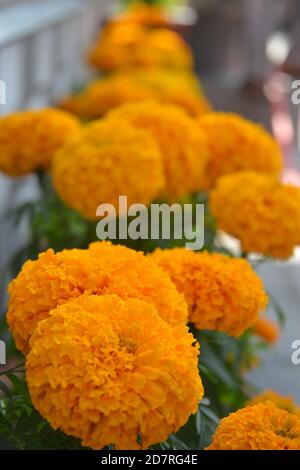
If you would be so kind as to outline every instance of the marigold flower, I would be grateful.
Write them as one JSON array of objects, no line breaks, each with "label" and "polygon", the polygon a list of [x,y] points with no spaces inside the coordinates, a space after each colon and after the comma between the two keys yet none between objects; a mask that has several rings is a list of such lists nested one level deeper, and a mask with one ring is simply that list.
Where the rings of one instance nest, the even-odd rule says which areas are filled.
[{"label": "marigold flower", "polygon": [[118,207],[120,194],[128,197],[128,205],[139,203],[147,205],[163,190],[165,184],[161,153],[155,140],[147,130],[136,129],[128,123],[119,121],[117,128],[111,121],[102,120],[94,122],[85,127],[80,134],[70,140],[57,153],[53,161],[52,173],[54,186],[61,199],[69,206],[79,212],[85,217],[92,220],[97,219],[96,210],[99,205],[105,203]]},{"label": "marigold flower", "polygon": [[174,104],[185,109],[192,116],[199,115],[210,111],[211,107],[203,93],[195,75],[191,72],[174,71],[151,69],[152,70],[129,72],[118,72],[93,82],[80,92],[66,98],[58,104],[60,107],[81,117],[87,119],[94,119],[102,117],[110,110],[126,103],[143,101],[149,99],[153,99],[165,103]]},{"label": "marigold flower", "polygon": [[274,403],[268,402],[244,408],[230,415],[222,420],[216,432],[212,443],[207,450],[300,450],[300,419],[289,413],[274,406]]},{"label": "marigold flower", "polygon": [[208,139],[210,151],[210,158],[207,169],[207,187],[213,186],[217,178],[225,174],[248,170],[252,170],[261,173],[277,175],[278,176],[282,169],[282,156],[279,146],[273,137],[261,126],[234,114],[217,112],[203,115],[198,120],[199,127],[206,135]]},{"label": "marigold flower", "polygon": [[0,170],[10,176],[21,176],[34,171],[39,170],[48,169],[51,164],[52,158],[56,150],[64,144],[66,140],[80,129],[79,121],[72,115],[63,111],[52,109],[43,109],[41,110],[17,112],[0,118]]},{"label": "marigold flower", "polygon": [[173,31],[164,28],[150,29],[140,24],[132,23],[109,23],[101,32],[100,36],[89,52],[88,57],[89,63],[98,69],[108,72],[129,68],[168,68],[191,69],[194,64],[192,52],[187,44],[180,35]]},{"label": "marigold flower", "polygon": [[280,331],[278,326],[276,323],[269,319],[264,317],[260,317],[258,321],[254,327],[254,333],[258,336],[260,337],[267,342],[271,344],[277,343],[278,340],[280,335]]},{"label": "marigold flower", "polygon": [[253,270],[248,262],[242,259],[234,259],[221,254],[211,254],[204,252],[199,253],[179,248],[168,250],[156,250],[150,257],[169,274],[179,292],[183,293],[188,304],[189,310],[189,319],[198,329],[223,331],[233,336],[239,336],[246,330],[256,323],[259,312],[266,308],[267,300],[262,281]]},{"label": "marigold flower", "polygon": [[130,5],[127,9],[120,14],[113,17],[111,22],[116,23],[136,23],[148,26],[167,26],[169,23],[165,9],[158,5],[147,5],[143,3],[138,3],[136,4]]},{"label": "marigold flower", "polygon": [[38,260],[26,262],[18,276],[11,283],[9,287],[9,306],[7,320],[17,346],[24,354],[29,351],[28,342],[37,324],[49,316],[49,311],[59,305],[78,297],[84,293],[98,294],[113,293],[122,298],[139,298],[154,305],[163,319],[173,325],[187,322],[187,306],[182,295],[178,293],[168,275],[151,260],[143,254],[122,246],[113,245],[108,242],[96,242],[87,250],[65,250],[55,254],[53,249],[39,255]]},{"label": "marigold flower", "polygon": [[[39,323],[30,341],[31,349],[26,362],[26,377],[33,404],[55,429],[59,429],[82,440],[83,445],[97,450],[113,443],[117,449],[132,449],[147,448],[151,445],[163,441],[185,424],[191,414],[196,412],[204,391],[198,371],[198,347],[184,325],[172,327],[160,318],[154,306],[138,299],[121,299],[116,295],[92,296],[84,295],[53,310],[49,318]],[[143,445],[138,444],[138,435]]]},{"label": "marigold flower", "polygon": [[210,193],[210,207],[220,229],[239,239],[244,252],[254,252],[277,258],[284,259],[291,256],[295,247],[300,241],[300,192],[298,188],[288,185],[283,185],[274,178],[253,172],[242,172],[221,177],[215,189]]},{"label": "marigold flower", "polygon": [[163,160],[166,183],[166,195],[173,200],[201,188],[203,183],[205,169],[208,156],[206,139],[204,134],[199,131],[195,123],[184,111],[177,107],[172,105],[165,105],[155,102],[147,102],[128,104],[114,110],[109,114],[107,119],[111,121],[112,125],[116,127],[123,121],[130,122],[136,128],[149,130],[157,141],[160,147]]},{"label": "marigold flower", "polygon": [[276,407],[285,410],[290,413],[300,417],[300,408],[294,401],[293,397],[289,396],[283,396],[272,390],[267,390],[252,398],[248,403],[249,406],[254,405],[268,401],[272,402]]}]

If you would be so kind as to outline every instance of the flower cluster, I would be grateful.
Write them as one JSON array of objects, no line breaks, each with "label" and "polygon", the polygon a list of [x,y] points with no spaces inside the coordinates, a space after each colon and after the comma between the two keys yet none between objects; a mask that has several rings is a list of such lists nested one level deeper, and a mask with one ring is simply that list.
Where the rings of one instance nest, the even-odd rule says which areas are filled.
[{"label": "flower cluster", "polygon": [[283,185],[274,178],[269,176],[252,172],[243,172],[224,176],[218,180],[216,187],[210,194],[210,208],[217,221],[219,228],[239,239],[244,252],[253,252],[283,259],[291,256],[296,245],[300,244],[300,189],[289,185]]},{"label": "flower cluster", "polygon": [[207,169],[207,187],[213,186],[218,178],[225,174],[241,171],[252,170],[259,173],[270,174],[278,176],[282,168],[282,156],[279,146],[273,137],[261,126],[234,114],[217,112],[205,114],[198,119],[199,128],[204,132],[208,139],[210,151],[210,158]]},{"label": "flower cluster", "polygon": [[231,414],[222,420],[217,430],[212,443],[207,450],[300,450],[300,418],[274,406],[272,402],[267,402],[252,406],[249,406]]},{"label": "flower cluster", "polygon": [[55,429],[59,428],[66,433],[80,438],[83,444],[97,450],[113,443],[117,449],[132,449],[147,448],[151,445],[166,440],[171,432],[176,432],[198,408],[198,403],[204,394],[197,366],[198,348],[194,345],[194,339],[183,324],[173,328],[160,318],[157,309],[152,305],[139,299],[122,299],[114,295],[82,296],[55,309],[49,318],[39,323],[30,341],[31,350],[26,360],[26,376],[33,404]]},{"label": "flower cluster", "polygon": [[156,140],[160,148],[163,162],[166,184],[165,192],[167,197],[174,199],[178,198],[184,195],[202,188],[204,183],[204,176],[208,155],[208,151],[206,137],[197,127],[194,121],[182,110],[176,106],[159,104],[158,102],[149,102],[135,103],[122,106],[113,111],[109,114],[107,119],[117,128],[119,123],[124,121],[129,122],[136,128],[143,130],[147,129]]},{"label": "flower cluster", "polygon": [[81,133],[68,141],[57,153],[53,161],[52,175],[54,187],[61,198],[67,205],[81,213],[85,218],[95,220],[97,208],[100,204],[107,203],[112,204],[117,208],[120,195],[127,195],[129,205],[139,203],[147,205],[163,190],[165,183],[161,154],[157,143],[150,133],[141,129],[136,129],[124,121],[119,121],[117,127],[113,121],[102,120],[94,122],[84,128]]},{"label": "flower cluster", "polygon": [[154,305],[163,319],[172,325],[176,325],[187,321],[187,307],[183,297],[177,291],[167,274],[152,261],[141,253],[122,246],[115,246],[107,242],[96,242],[87,250],[65,250],[55,254],[53,250],[49,250],[39,256],[38,260],[26,262],[17,278],[10,283],[9,291],[10,297],[7,319],[17,347],[23,352],[28,352],[29,348],[28,343],[31,336],[38,323],[49,316],[50,310],[55,308],[59,305],[80,296],[84,293],[101,295],[111,293],[116,294],[122,298],[139,298]]},{"label": "flower cluster", "polygon": [[179,291],[184,294],[189,307],[189,319],[198,329],[222,331],[234,336],[238,336],[257,322],[259,311],[266,309],[267,299],[261,279],[255,273],[248,262],[242,259],[233,259],[221,254],[198,253],[183,249],[174,249],[172,250],[158,250],[151,255],[152,259],[168,273]]},{"label": "flower cluster", "polygon": [[10,176],[21,176],[33,171],[44,170],[50,167],[54,153],[58,149],[65,143],[68,138],[79,131],[80,127],[79,121],[74,117],[66,112],[54,109],[41,109],[43,110],[18,112],[0,118],[0,170]]},{"label": "flower cluster", "polygon": [[284,410],[299,417],[300,419],[300,407],[295,403],[293,398],[289,396],[283,396],[272,390],[267,390],[252,398],[248,403],[248,405],[255,405],[260,403],[264,403],[268,401],[272,402],[276,407]]},{"label": "flower cluster", "polygon": [[66,98],[58,104],[60,107],[84,119],[96,119],[102,117],[110,110],[126,103],[133,102],[137,102],[149,99],[154,99],[160,102],[174,104],[185,109],[192,116],[197,116],[210,111],[210,106],[199,85],[198,81],[192,72],[186,72],[172,71],[161,69],[153,69],[149,70],[138,70],[133,73],[123,71],[112,74],[93,82],[80,92]]},{"label": "flower cluster", "polygon": [[108,72],[129,68],[150,68],[191,69],[193,66],[193,56],[189,47],[179,34],[175,32],[165,28],[150,29],[140,24],[134,23],[114,23],[106,25],[98,39],[89,52],[88,59],[90,64],[96,68],[103,71]]}]

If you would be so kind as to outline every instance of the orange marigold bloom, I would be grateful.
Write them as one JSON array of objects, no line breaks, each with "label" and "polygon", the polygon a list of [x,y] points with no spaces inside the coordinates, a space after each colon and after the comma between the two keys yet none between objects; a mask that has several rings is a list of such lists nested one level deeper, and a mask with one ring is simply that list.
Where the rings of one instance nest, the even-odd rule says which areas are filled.
[{"label": "orange marigold bloom", "polygon": [[217,430],[212,443],[207,450],[300,450],[300,419],[289,413],[274,406],[274,403],[268,402],[244,408],[230,415],[222,420]]},{"label": "orange marigold bloom", "polygon": [[[116,295],[92,296],[82,296],[53,310],[49,318],[39,323],[30,341],[31,349],[26,362],[26,377],[33,404],[52,426],[81,439],[83,445],[97,450],[113,443],[117,449],[132,449],[147,448],[151,445],[163,441],[185,424],[191,414],[196,412],[204,391],[198,371],[198,345],[194,346],[194,339],[184,325],[172,327],[160,318],[154,306],[138,299],[121,299]],[[139,435],[143,444],[137,443]]]},{"label": "orange marigold bloom", "polygon": [[280,332],[279,328],[277,324],[271,320],[267,318],[261,317],[258,321],[254,327],[254,333],[258,336],[260,337],[267,342],[273,344],[277,342],[279,338],[280,334]]},{"label": "orange marigold bloom", "polygon": [[251,170],[261,173],[277,175],[278,176],[282,169],[282,155],[279,146],[276,141],[263,127],[243,118],[238,115],[227,113],[216,112],[206,114],[200,117],[198,121],[199,127],[206,135],[209,142],[210,154],[210,158],[207,169],[207,187],[213,186],[217,178],[225,174],[233,173],[238,171]]},{"label": "orange marigold bloom", "polygon": [[275,406],[299,417],[300,417],[300,408],[294,401],[293,397],[289,396],[283,396],[272,390],[267,390],[251,399],[248,403],[248,405],[254,405],[268,401],[272,402]]},{"label": "orange marigold bloom", "polygon": [[179,292],[183,293],[189,307],[189,319],[198,329],[222,331],[234,336],[239,336],[246,330],[256,323],[259,312],[265,309],[267,304],[267,297],[264,291],[263,283],[246,260],[240,259],[234,259],[221,254],[211,254],[204,252],[198,253],[185,249],[180,248],[168,250],[156,250],[150,257],[169,274]]},{"label": "orange marigold bloom", "polygon": [[166,183],[166,195],[172,199],[175,199],[201,188],[202,186],[206,164],[208,157],[207,142],[204,134],[199,131],[194,121],[181,109],[172,105],[165,105],[155,102],[151,101],[147,102],[128,104],[116,109],[109,114],[107,119],[110,120],[114,127],[118,127],[118,124],[124,121],[129,122],[136,128],[149,130],[157,141],[160,147],[163,160]]},{"label": "orange marigold bloom", "polygon": [[120,194],[128,197],[128,205],[139,203],[147,205],[162,191],[165,183],[161,153],[155,140],[148,131],[135,128],[127,122],[118,122],[118,127],[111,121],[104,120],[94,122],[85,127],[80,134],[70,140],[57,153],[54,158],[52,172],[54,187],[61,198],[67,205],[81,213],[85,217],[92,220],[97,219],[96,210],[99,205],[105,203],[118,207]]},{"label": "orange marigold bloom", "polygon": [[124,11],[120,14],[113,17],[111,21],[113,24],[118,22],[123,23],[136,23],[148,26],[168,26],[169,22],[166,11],[165,9],[158,5],[147,5],[143,3],[137,3],[132,5],[131,5]]},{"label": "orange marigold bloom", "polygon": [[140,24],[132,23],[109,23],[101,32],[100,36],[89,52],[88,57],[89,63],[98,69],[108,72],[126,68],[152,68],[191,69],[194,64],[192,51],[188,45],[178,33],[164,28],[150,29]]},{"label": "orange marigold bloom", "polygon": [[87,250],[65,250],[55,254],[52,249],[39,255],[38,260],[26,262],[18,276],[11,283],[9,287],[9,306],[7,320],[17,346],[24,353],[28,352],[28,342],[38,322],[49,316],[49,311],[59,305],[78,297],[86,292],[101,295],[108,293],[116,294],[123,298],[139,298],[153,304],[157,309],[163,319],[173,325],[187,322],[187,306],[182,295],[178,293],[168,275],[151,260],[143,254],[122,246],[117,246],[107,242],[96,242]]},{"label": "orange marigold bloom", "polygon": [[21,176],[34,171],[39,170],[48,169],[51,164],[52,158],[56,150],[62,146],[66,140],[80,129],[79,121],[72,115],[63,111],[52,109],[43,109],[41,110],[17,112],[0,118],[0,170],[10,176]]},{"label": "orange marigold bloom", "polygon": [[127,103],[153,99],[165,103],[174,104],[185,109],[192,116],[196,116],[210,111],[211,107],[202,90],[196,77],[192,72],[172,71],[160,69],[152,69],[150,70],[141,70],[134,73],[128,72],[118,72],[93,82],[80,92],[66,98],[58,104],[60,107],[81,117],[87,119],[94,119],[102,117],[110,110]]},{"label": "orange marigold bloom", "polygon": [[254,252],[277,258],[284,259],[291,256],[295,247],[300,241],[300,193],[299,188],[282,184],[272,177],[252,172],[243,172],[225,176],[219,179],[216,188],[210,193],[210,207],[220,229],[239,239],[244,252]]}]

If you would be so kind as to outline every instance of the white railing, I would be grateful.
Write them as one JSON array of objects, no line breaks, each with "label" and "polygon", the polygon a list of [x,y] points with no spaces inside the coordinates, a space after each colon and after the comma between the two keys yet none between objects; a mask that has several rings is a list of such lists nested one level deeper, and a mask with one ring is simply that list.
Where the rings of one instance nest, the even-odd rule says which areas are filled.
[{"label": "white railing", "polygon": [[[53,103],[66,93],[70,92],[75,83],[86,81],[89,77],[90,71],[85,67],[83,59],[87,48],[99,29],[109,9],[114,5],[114,1],[110,0],[18,0],[0,0],[0,81],[5,84],[6,92],[6,104],[0,104],[0,114],[6,114],[18,109],[25,109],[29,107],[41,107]],[[14,180],[9,179],[0,174],[0,217],[12,208],[20,200],[31,199],[37,196],[37,191],[34,179],[30,177]],[[26,242],[26,227],[14,232],[8,223],[1,220],[0,231],[0,270],[5,265],[12,253]],[[3,291],[3,286],[0,290],[0,296]]]}]

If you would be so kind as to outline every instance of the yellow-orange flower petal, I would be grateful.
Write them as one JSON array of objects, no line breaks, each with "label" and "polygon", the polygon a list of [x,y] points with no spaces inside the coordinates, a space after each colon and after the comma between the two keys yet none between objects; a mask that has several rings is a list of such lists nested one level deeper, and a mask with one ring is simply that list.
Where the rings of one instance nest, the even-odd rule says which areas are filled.
[{"label": "yellow-orange flower petal", "polygon": [[289,258],[300,241],[300,188],[282,184],[272,177],[252,172],[242,172],[221,177],[215,189],[210,193],[210,207],[220,229],[237,238],[241,241],[243,252],[253,252],[281,259]]},{"label": "yellow-orange flower petal", "polygon": [[210,153],[210,158],[207,169],[207,186],[211,188],[220,176],[239,171],[251,170],[266,174],[271,174],[278,176],[282,169],[282,155],[279,146],[273,137],[261,126],[234,114],[217,112],[203,115],[198,120],[199,127],[206,135],[209,143]]},{"label": "yellow-orange flower petal", "polygon": [[205,169],[208,157],[207,142],[204,134],[199,131],[194,121],[181,108],[171,105],[165,105],[155,102],[147,102],[128,104],[114,110],[109,114],[107,118],[115,126],[124,121],[129,122],[137,128],[150,131],[159,144],[163,160],[166,183],[166,195],[171,199],[176,199],[186,194],[202,188]]},{"label": "yellow-orange flower petal", "polygon": [[161,69],[153,69],[131,72],[120,72],[111,74],[99,80],[93,82],[80,92],[66,98],[58,104],[60,107],[81,117],[87,119],[94,119],[102,117],[110,110],[127,103],[153,99],[165,103],[174,104],[185,109],[192,116],[200,115],[211,111],[211,107],[200,86],[196,76],[192,72],[172,71]]},{"label": "yellow-orange flower petal", "polygon": [[222,420],[216,432],[212,443],[207,450],[300,450],[300,418],[276,407],[270,402],[260,404],[246,407],[230,415]]},{"label": "yellow-orange flower petal", "polygon": [[264,291],[263,283],[247,261],[242,259],[234,259],[221,254],[209,254],[205,252],[198,253],[179,248],[168,250],[156,250],[150,257],[169,274],[179,292],[183,293],[189,307],[189,319],[198,329],[222,331],[234,336],[238,336],[257,322],[259,312],[265,309],[267,304],[267,297]]},{"label": "yellow-orange flower petal", "polygon": [[271,390],[267,390],[252,398],[248,403],[248,405],[254,405],[268,401],[272,402],[275,406],[299,417],[300,417],[300,408],[294,401],[293,397],[289,396],[283,396],[275,391]]},{"label": "yellow-orange flower petal", "polygon": [[88,53],[88,60],[91,65],[98,69],[108,72],[129,68],[152,68],[191,69],[194,64],[192,51],[188,45],[178,33],[165,28],[150,29],[140,24],[134,23],[109,23],[101,32],[99,37]]},{"label": "yellow-orange flower petal", "polygon": [[176,288],[167,274],[152,261],[143,254],[122,246],[113,245],[108,242],[98,242],[92,244],[89,250],[65,250],[55,254],[52,249],[40,255],[38,261],[26,261],[20,273],[10,285],[9,290],[9,306],[7,320],[17,346],[22,352],[27,353],[29,349],[28,342],[37,324],[49,316],[49,311],[59,305],[78,297],[84,293],[89,293],[101,295],[108,293],[114,293],[123,298],[139,298],[153,304],[157,309],[162,318],[174,326],[187,321],[187,306],[182,295],[177,292]]},{"label": "yellow-orange flower petal", "polygon": [[26,362],[26,377],[33,404],[55,429],[59,429],[82,440],[83,445],[97,449],[113,444],[119,449],[139,449],[138,436],[144,448],[163,441],[185,424],[190,415],[197,411],[198,404],[203,395],[203,389],[198,370],[198,347],[184,325],[172,327],[160,318],[154,306],[144,301],[133,299],[123,300],[114,295],[94,296],[84,295],[53,310],[49,318],[39,323],[30,341],[31,349]]},{"label": "yellow-orange flower petal", "polygon": [[160,194],[164,187],[165,181],[164,177],[161,153],[155,140],[147,130],[136,129],[128,123],[119,121],[117,128],[112,121],[103,120],[94,122],[85,127],[80,134],[70,140],[57,153],[54,158],[52,171],[54,187],[61,198],[67,205],[81,213],[85,217],[92,220],[97,218],[96,213],[98,206],[102,204],[112,204],[117,210],[119,203],[119,196],[127,196],[129,206],[136,203],[147,205]]},{"label": "yellow-orange flower petal", "polygon": [[52,109],[41,109],[43,110],[25,111],[18,112],[0,118],[0,170],[10,176],[21,176],[34,171],[48,169],[50,166],[54,154],[66,141],[66,140],[79,131],[80,127],[79,121],[72,115],[63,111]]}]

